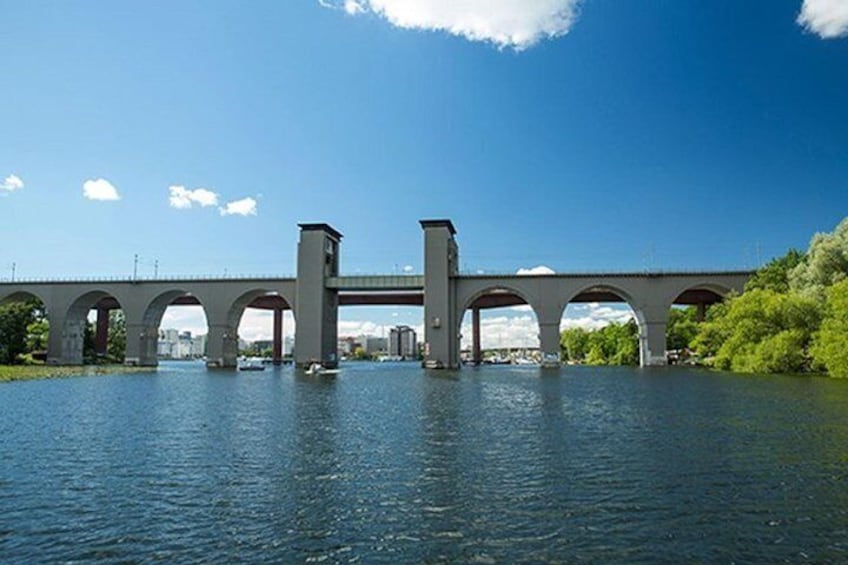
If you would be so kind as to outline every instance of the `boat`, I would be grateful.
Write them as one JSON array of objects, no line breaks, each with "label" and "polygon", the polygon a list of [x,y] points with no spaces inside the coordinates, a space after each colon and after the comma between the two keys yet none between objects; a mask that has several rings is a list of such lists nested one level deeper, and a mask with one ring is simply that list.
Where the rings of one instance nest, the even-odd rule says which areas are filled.
[{"label": "boat", "polygon": [[264,371],[265,367],[261,360],[249,360],[239,365],[238,369],[241,371]]},{"label": "boat", "polygon": [[326,368],[322,365],[318,363],[313,363],[306,369],[305,374],[310,375],[335,375],[339,373],[339,369],[332,369]]}]

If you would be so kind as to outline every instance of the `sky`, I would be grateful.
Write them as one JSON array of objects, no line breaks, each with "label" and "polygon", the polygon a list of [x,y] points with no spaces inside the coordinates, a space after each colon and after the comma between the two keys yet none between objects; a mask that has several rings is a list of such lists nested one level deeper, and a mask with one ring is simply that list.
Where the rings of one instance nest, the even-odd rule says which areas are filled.
[{"label": "sky", "polygon": [[[614,0],[305,0],[281,2],[0,2],[0,278],[21,278],[131,275],[136,254],[140,275],[293,275],[299,222],[328,222],[342,233],[342,273],[421,272],[423,247],[420,218],[450,218],[457,227],[462,270],[503,273],[541,266],[557,271],[751,268],[794,247],[804,249],[814,232],[831,230],[848,211],[848,2],[837,0],[621,2]],[[350,307],[340,311],[341,332],[371,331],[396,322],[420,325],[421,309]],[[524,331],[535,323],[531,312],[500,309],[483,320],[491,336]],[[607,305],[587,305],[579,311],[571,306],[566,319],[594,325],[623,315]],[[248,312],[241,333],[264,337],[271,329],[264,313]],[[191,329],[200,322],[190,308],[165,320]]]}]

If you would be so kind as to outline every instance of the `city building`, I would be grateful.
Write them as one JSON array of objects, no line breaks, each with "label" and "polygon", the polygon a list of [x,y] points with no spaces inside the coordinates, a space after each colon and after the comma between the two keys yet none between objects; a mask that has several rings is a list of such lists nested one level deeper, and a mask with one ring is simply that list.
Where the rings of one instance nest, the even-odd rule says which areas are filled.
[{"label": "city building", "polygon": [[401,325],[390,329],[388,341],[388,355],[391,357],[399,357],[403,359],[414,359],[418,357],[416,332],[410,326]]}]

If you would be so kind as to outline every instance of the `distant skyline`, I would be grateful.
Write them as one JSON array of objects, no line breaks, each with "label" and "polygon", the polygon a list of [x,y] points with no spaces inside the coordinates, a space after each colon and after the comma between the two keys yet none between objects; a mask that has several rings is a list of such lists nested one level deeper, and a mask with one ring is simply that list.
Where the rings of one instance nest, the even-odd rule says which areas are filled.
[{"label": "distant skyline", "polygon": [[[793,247],[804,249],[814,232],[831,230],[848,212],[848,3],[839,0],[697,1],[625,3],[606,0],[471,1],[327,0],[239,4],[211,1],[149,4],[1,2],[0,67],[4,71],[0,115],[0,276],[55,277],[131,274],[136,253],[141,275],[294,274],[298,221],[326,221],[344,233],[341,268],[344,273],[421,271],[423,245],[418,219],[449,218],[457,225],[462,270],[498,272],[544,267],[559,271],[751,268]],[[415,328],[416,309],[341,309],[341,325],[384,326],[398,318]],[[505,309],[483,321],[497,331],[526,330],[527,311]],[[622,314],[600,305],[567,315],[591,325]],[[250,312],[241,331],[270,334],[270,322]],[[200,322],[191,309],[175,315],[190,329]]]}]

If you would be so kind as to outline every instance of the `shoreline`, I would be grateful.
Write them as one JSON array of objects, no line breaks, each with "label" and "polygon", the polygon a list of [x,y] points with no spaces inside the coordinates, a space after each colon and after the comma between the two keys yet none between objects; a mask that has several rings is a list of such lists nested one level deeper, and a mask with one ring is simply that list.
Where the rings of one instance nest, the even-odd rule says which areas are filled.
[{"label": "shoreline", "polygon": [[105,365],[60,366],[56,365],[0,365],[0,383],[61,378],[68,378],[121,373],[154,372],[157,367],[140,367],[110,364]]}]

